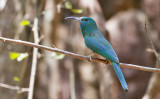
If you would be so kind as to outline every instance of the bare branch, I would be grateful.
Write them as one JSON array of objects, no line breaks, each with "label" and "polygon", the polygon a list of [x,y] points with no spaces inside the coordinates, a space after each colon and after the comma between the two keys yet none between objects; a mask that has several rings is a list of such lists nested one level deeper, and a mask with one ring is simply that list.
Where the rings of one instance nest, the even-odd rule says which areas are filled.
[{"label": "bare branch", "polygon": [[[160,80],[160,74],[154,73],[153,73],[149,81],[149,83],[147,87],[147,89],[142,99],[153,99],[158,91],[158,88]],[[150,41],[150,43],[152,47],[154,53],[158,61],[159,66],[158,64],[156,67],[157,68],[159,68],[160,66],[159,67],[160,63],[160,57],[156,50],[152,41],[150,32],[148,32],[147,25],[145,21],[145,29],[148,35],[148,37]]]},{"label": "bare branch", "polygon": [[150,41],[153,51],[160,65],[160,56],[156,50],[152,41],[150,32],[148,32],[146,21],[145,22],[145,29],[148,35],[148,37]]},{"label": "bare branch", "polygon": [[158,68],[154,68],[142,66],[138,65],[130,64],[123,63],[119,63],[120,65],[120,67],[130,68],[133,69],[145,71],[152,72],[160,73],[160,69]]},{"label": "bare branch", "polygon": [[15,90],[19,93],[28,92],[29,90],[29,88],[21,88],[17,86],[13,86],[6,84],[0,83],[0,87],[7,88],[8,89]]},{"label": "bare branch", "polygon": [[[37,66],[37,62],[38,48],[35,48],[34,46],[33,52],[32,65],[31,70],[30,81],[29,90],[28,99],[33,99],[34,85],[36,72]],[[34,24],[33,28],[34,40],[35,44],[38,44],[39,43],[38,28],[38,18],[36,18],[38,17],[34,18]]]},{"label": "bare branch", "polygon": [[[18,44],[23,45],[34,47],[41,49],[50,51],[59,53],[63,54],[76,58],[84,60],[87,60],[87,62],[90,58],[87,56],[85,56],[78,54],[66,51],[55,48],[48,47],[46,46],[40,45],[33,43],[25,41],[17,40],[15,40],[7,38],[0,37],[0,40],[6,42],[14,43]],[[155,68],[147,67],[136,65],[123,63],[119,63],[121,67],[129,68],[134,69],[145,71],[151,72],[155,72],[160,73],[160,69],[159,68]],[[92,62],[97,62],[106,64],[107,63],[105,59],[93,58],[92,57]]]}]

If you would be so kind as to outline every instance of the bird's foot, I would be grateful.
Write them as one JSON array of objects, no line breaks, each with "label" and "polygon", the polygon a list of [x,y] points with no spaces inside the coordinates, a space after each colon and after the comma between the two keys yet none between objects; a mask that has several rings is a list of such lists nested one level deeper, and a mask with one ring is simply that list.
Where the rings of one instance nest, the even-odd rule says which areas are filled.
[{"label": "bird's foot", "polygon": [[88,56],[89,58],[89,60],[87,61],[91,62],[92,61],[92,57],[90,56],[92,56],[94,52],[93,52]]},{"label": "bird's foot", "polygon": [[89,58],[89,60],[87,61],[91,62],[92,60],[92,56],[91,58],[92,54],[88,56]]}]

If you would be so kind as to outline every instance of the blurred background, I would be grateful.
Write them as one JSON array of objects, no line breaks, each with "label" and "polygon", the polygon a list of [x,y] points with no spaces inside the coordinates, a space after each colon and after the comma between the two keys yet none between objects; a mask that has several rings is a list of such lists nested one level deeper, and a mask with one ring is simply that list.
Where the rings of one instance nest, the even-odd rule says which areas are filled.
[{"label": "blurred background", "polygon": [[[79,23],[63,19],[66,17],[71,16],[85,16],[92,17],[97,23],[100,30],[103,34],[111,43],[119,58],[120,62],[125,63],[140,65],[148,67],[159,67],[157,60],[151,48],[151,45],[145,30],[145,21],[147,22],[147,26],[156,50],[160,54],[160,0],[0,0],[0,33],[1,37],[4,37],[31,42],[34,42],[33,28],[34,18],[38,16],[38,29],[40,41],[39,44],[47,46],[53,47],[87,56],[91,54],[91,50],[86,47],[78,24]],[[129,87],[129,92],[125,94],[111,66],[99,63],[90,62],[83,60],[75,59],[75,58],[39,49],[38,54],[38,60],[33,99],[143,99],[160,99],[160,85],[159,87],[160,79],[159,74],[124,68],[122,68],[125,77]],[[30,79],[31,68],[32,62],[33,48],[31,47],[0,41],[0,83],[16,86],[23,88],[28,88]],[[0,89],[0,99],[27,99],[28,95],[28,92],[18,93],[18,91],[5,88],[1,86]],[[92,57],[101,57],[96,54]],[[17,58],[23,56],[21,60]]]}]

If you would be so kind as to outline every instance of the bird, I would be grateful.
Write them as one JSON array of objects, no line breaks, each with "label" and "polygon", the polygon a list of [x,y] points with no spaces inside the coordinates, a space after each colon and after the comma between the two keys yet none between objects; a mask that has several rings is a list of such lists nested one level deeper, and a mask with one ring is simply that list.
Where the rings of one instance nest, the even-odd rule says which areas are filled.
[{"label": "bird", "polygon": [[126,81],[119,65],[119,60],[116,54],[111,45],[99,30],[96,23],[93,18],[87,17],[76,17],[72,16],[74,17],[67,17],[64,19],[68,19],[78,21],[80,25],[80,29],[82,33],[84,40],[85,44],[88,48],[94,52],[99,54],[105,58],[107,59],[105,60],[109,60],[109,61],[112,65],[117,76],[125,92],[128,92],[128,87]]}]

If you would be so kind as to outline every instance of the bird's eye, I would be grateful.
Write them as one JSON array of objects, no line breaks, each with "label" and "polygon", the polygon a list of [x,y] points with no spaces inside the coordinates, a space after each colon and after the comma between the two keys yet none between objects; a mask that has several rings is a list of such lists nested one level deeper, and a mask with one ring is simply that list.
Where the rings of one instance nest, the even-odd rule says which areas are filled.
[{"label": "bird's eye", "polygon": [[88,21],[88,19],[84,19],[84,21]]}]

